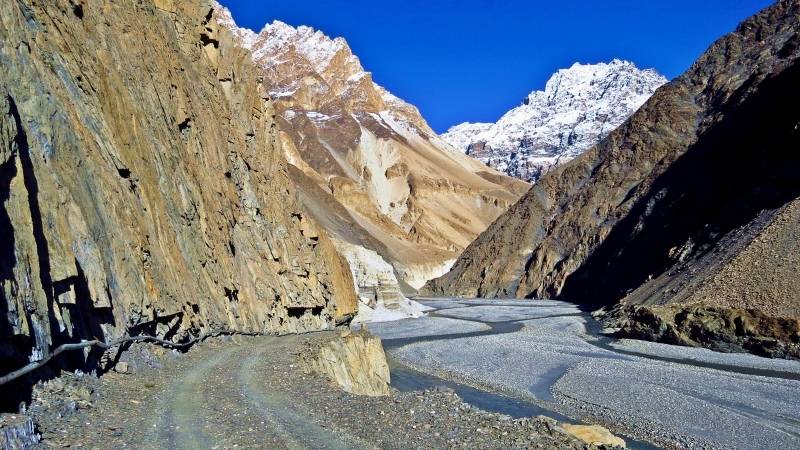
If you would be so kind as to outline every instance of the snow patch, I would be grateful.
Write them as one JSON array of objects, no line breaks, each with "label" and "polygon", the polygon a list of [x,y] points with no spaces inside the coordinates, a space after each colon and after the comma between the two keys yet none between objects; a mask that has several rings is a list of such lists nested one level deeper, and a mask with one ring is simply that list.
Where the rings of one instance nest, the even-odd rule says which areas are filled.
[{"label": "snow patch", "polygon": [[218,23],[229,30],[234,36],[239,45],[249,50],[254,46],[258,36],[254,31],[246,28],[239,27],[235,22],[230,11],[225,7],[216,1],[213,1],[213,8],[215,9]]}]

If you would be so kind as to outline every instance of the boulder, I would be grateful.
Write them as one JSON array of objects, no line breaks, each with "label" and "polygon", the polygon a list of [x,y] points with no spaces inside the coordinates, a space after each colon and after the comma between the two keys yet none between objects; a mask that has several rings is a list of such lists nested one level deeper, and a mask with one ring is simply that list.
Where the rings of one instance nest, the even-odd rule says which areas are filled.
[{"label": "boulder", "polygon": [[390,372],[380,338],[365,331],[354,332],[344,331],[341,336],[330,341],[320,348],[318,355],[312,363],[313,367],[317,372],[328,376],[347,392],[359,395],[376,396],[389,395]]},{"label": "boulder", "polygon": [[626,448],[626,444],[623,439],[613,434],[607,429],[599,425],[562,424],[561,426],[569,435],[573,436],[590,445],[600,446],[600,445]]}]

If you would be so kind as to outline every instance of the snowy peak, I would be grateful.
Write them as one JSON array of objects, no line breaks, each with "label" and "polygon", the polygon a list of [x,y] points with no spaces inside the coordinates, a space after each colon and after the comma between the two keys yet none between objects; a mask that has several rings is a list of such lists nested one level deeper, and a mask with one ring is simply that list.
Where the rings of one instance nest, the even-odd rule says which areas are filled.
[{"label": "snowy peak", "polygon": [[558,70],[547,82],[544,90],[531,92],[519,106],[509,111],[496,123],[464,123],[453,127],[441,137],[450,144],[489,165],[510,175],[533,182],[552,167],[570,160],[596,143],[621,124],[647,100],[667,80],[652,69],[640,70],[631,62],[616,59],[608,63],[586,64],[575,63],[570,68]]},{"label": "snowy peak", "polygon": [[217,20],[219,24],[230,30],[234,37],[243,48],[251,49],[257,38],[258,34],[249,29],[240,27],[236,24],[231,13],[227,8],[215,1],[213,6],[217,14]]},{"label": "snowy peak", "polygon": [[[353,55],[344,39],[340,37],[330,38],[322,32],[311,27],[305,26],[294,27],[281,21],[277,20],[265,25],[263,29],[258,33],[246,28],[239,27],[226,7],[215,1],[214,6],[219,12],[218,19],[219,23],[231,31],[241,46],[252,51],[254,61],[285,53],[290,48],[311,63],[316,72],[324,72],[338,53],[343,51],[357,62],[357,58]],[[358,62],[358,67],[362,70]]]},{"label": "snowy peak", "polygon": [[363,70],[350,50],[345,40],[339,37],[332,39],[320,31],[307,26],[293,27],[283,22],[277,20],[266,25],[259,34],[252,48],[254,60],[258,61],[263,58],[282,53],[289,46],[293,47],[296,52],[310,62],[316,71],[322,73],[327,69],[336,55],[343,51],[358,64],[358,68]]}]

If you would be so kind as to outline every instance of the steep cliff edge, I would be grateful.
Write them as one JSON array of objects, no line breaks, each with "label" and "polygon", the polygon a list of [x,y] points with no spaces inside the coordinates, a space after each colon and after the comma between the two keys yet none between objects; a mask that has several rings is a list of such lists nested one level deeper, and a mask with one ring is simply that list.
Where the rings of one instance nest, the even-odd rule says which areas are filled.
[{"label": "steep cliff edge", "polygon": [[[742,23],[736,31],[720,39],[683,75],[658,90],[644,106],[602,142],[568,164],[544,176],[536,186],[464,251],[451,272],[426,285],[432,293],[477,296],[558,297],[595,306],[611,305],[621,300],[623,304],[675,304],[725,308],[733,312],[749,310],[790,321],[785,338],[797,324],[800,287],[796,281],[796,243],[788,239],[800,225],[791,218],[791,202],[800,196],[800,153],[800,114],[795,106],[800,98],[795,86],[800,79],[800,38],[797,27],[800,22],[800,1],[781,1]],[[743,253],[757,241],[773,252],[752,250],[746,259],[752,270],[742,264]],[[799,337],[795,334],[788,343],[794,345]],[[778,289],[779,298],[767,298]],[[748,349],[738,343],[730,349]]]},{"label": "steep cliff edge", "polygon": [[[218,25],[211,2],[162,0],[101,2],[72,0],[41,2],[23,0],[3,2],[0,8],[0,248],[0,366],[4,372],[48,353],[55,345],[94,338],[109,339],[128,334],[152,334],[175,342],[213,329],[261,332],[326,329],[354,314],[357,303],[349,270],[323,231],[303,212],[291,183],[276,134],[273,108],[247,53],[236,46],[230,33]],[[75,367],[99,355],[75,353],[59,361]]]}]

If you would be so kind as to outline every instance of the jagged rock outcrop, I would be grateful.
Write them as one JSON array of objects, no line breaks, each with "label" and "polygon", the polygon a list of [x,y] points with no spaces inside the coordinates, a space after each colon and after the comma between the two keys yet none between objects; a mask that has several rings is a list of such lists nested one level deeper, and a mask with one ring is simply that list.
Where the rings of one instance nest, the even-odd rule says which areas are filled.
[{"label": "jagged rock outcrop", "polygon": [[496,171],[450,147],[432,131],[415,107],[396,97],[374,82],[342,37],[333,39],[309,27],[293,27],[278,21],[268,24],[258,34],[238,27],[229,15],[225,23],[238,37],[242,47],[250,49],[276,104],[280,134],[288,160],[295,167],[290,173],[308,211],[339,241],[373,250],[394,267],[400,287],[412,292],[429,279],[444,273],[458,254],[500,214],[527,190],[528,185]]},{"label": "jagged rock outcrop", "polygon": [[309,367],[317,372],[327,376],[347,392],[359,395],[376,396],[390,395],[390,373],[389,368],[380,338],[363,330],[356,332],[345,331],[340,337],[331,340],[320,348],[316,356],[309,361]]},{"label": "jagged rock outcrop", "polygon": [[725,308],[737,311],[753,309],[776,318],[798,318],[799,295],[797,241],[798,223],[796,199],[800,196],[800,114],[796,107],[800,94],[795,87],[800,78],[800,38],[797,26],[800,21],[800,1],[783,0],[742,23],[736,31],[715,42],[687,72],[660,89],[640,110],[602,142],[573,161],[543,177],[525,196],[464,251],[451,272],[427,285],[428,292],[473,296],[558,297],[591,305],[674,304]]},{"label": "jagged rock outcrop", "polygon": [[[39,358],[59,343],[143,333],[177,341],[202,332],[223,329],[258,332],[326,329],[354,314],[357,303],[350,272],[324,232],[304,213],[289,179],[274,120],[274,109],[247,52],[237,46],[229,32],[218,25],[214,6],[208,1],[124,0],[109,2],[62,0],[42,2],[19,0],[0,4],[0,328],[0,367],[5,371]],[[78,364],[98,355],[74,352],[59,361]]]},{"label": "jagged rock outcrop", "polygon": [[640,70],[633,63],[615,59],[609,63],[583,64],[576,63],[569,68],[560,70],[549,79],[544,90],[531,92],[521,105],[510,110],[495,123],[465,123],[454,126],[440,137],[467,154],[506,174],[534,183],[546,172],[569,161],[599,142],[637,110],[667,80],[653,69]]}]

